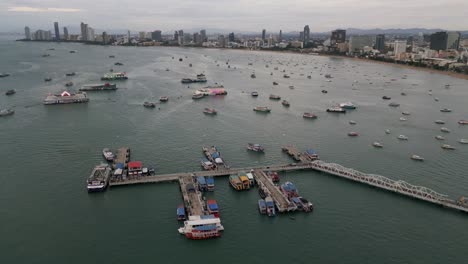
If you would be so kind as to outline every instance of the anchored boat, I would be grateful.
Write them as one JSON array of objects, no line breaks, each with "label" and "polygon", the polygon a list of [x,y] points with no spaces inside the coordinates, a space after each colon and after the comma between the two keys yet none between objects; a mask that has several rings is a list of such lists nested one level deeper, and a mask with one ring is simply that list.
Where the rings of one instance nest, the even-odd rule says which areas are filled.
[{"label": "anchored boat", "polygon": [[118,89],[116,85],[117,84],[113,84],[106,83],[102,84],[94,84],[84,85],[78,90],[81,91],[97,91],[112,90],[116,90]]},{"label": "anchored boat", "polygon": [[214,217],[218,218],[220,217],[219,210],[216,200],[207,200],[207,210],[209,214],[214,215]]},{"label": "anchored boat", "polygon": [[107,161],[113,161],[114,157],[114,155],[110,150],[109,148],[104,148],[102,151],[102,153],[104,157]]},{"label": "anchored boat", "polygon": [[267,209],[267,215],[270,216],[275,216],[276,214],[275,205],[272,198],[269,196],[268,195],[265,199],[265,201]]},{"label": "anchored boat", "polygon": [[197,240],[207,239],[214,238],[222,236],[221,235],[220,231],[224,230],[224,228],[221,224],[220,218],[211,217],[193,216],[189,216],[189,220],[184,221],[184,227],[179,228],[178,231],[181,234],[185,235],[187,238]]},{"label": "anchored boat", "polygon": [[4,109],[0,110],[0,117],[8,116],[11,115],[12,115],[16,112],[12,109]]},{"label": "anchored boat", "polygon": [[177,216],[177,220],[179,221],[183,221],[186,220],[186,215],[185,208],[183,204],[182,204],[178,206],[176,212]]},{"label": "anchored boat", "polygon": [[111,173],[111,169],[109,165],[107,164],[102,164],[97,166],[96,166],[93,170],[87,181],[87,188],[88,192],[95,192],[104,191],[106,188],[108,184],[109,178]]},{"label": "anchored boat", "polygon": [[247,149],[255,152],[264,152],[264,149],[260,144],[248,143]]},{"label": "anchored boat", "polygon": [[229,176],[229,181],[231,185],[234,189],[238,191],[243,190],[243,186],[241,181],[237,175],[233,175]]},{"label": "anchored boat", "polygon": [[127,80],[128,78],[126,73],[124,72],[117,72],[115,73],[113,72],[105,74],[102,78],[101,76],[101,80],[113,81],[116,80]]},{"label": "anchored boat", "polygon": [[258,106],[253,109],[253,110],[257,112],[262,112],[267,113],[271,112],[271,109],[267,107],[263,106]]},{"label": "anchored boat", "polygon": [[44,99],[43,103],[46,105],[60,104],[81,103],[87,103],[89,100],[86,93],[84,92],[71,93],[67,91],[65,91],[60,94],[50,94]]}]

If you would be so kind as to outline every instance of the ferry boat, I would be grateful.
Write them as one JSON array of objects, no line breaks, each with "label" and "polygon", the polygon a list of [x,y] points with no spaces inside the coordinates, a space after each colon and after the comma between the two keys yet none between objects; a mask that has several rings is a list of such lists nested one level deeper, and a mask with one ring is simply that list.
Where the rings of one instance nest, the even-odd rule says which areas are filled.
[{"label": "ferry boat", "polygon": [[341,103],[339,106],[344,109],[352,109],[350,110],[356,109],[356,106],[350,102],[345,102],[347,103]]},{"label": "ferry boat", "polygon": [[441,120],[436,120],[435,123],[438,124],[445,124],[445,121]]},{"label": "ferry boat", "polygon": [[198,74],[196,79],[188,78],[184,78],[180,81],[183,83],[190,83],[207,82],[206,76],[203,74]]},{"label": "ferry boat", "polygon": [[266,214],[267,212],[267,208],[265,200],[261,199],[258,200],[258,205],[259,213],[262,214]]},{"label": "ferry boat", "polygon": [[271,109],[267,107],[263,106],[258,106],[254,108],[253,111],[260,112],[270,113],[271,111]]},{"label": "ferry boat", "polygon": [[189,220],[184,221],[184,227],[179,228],[178,231],[181,234],[185,235],[188,239],[198,240],[214,238],[220,237],[221,235],[220,231],[224,230],[224,228],[221,224],[220,218],[211,217],[211,218],[204,217],[198,216],[189,216]]},{"label": "ferry boat", "polygon": [[357,132],[350,132],[349,131],[348,136],[355,137],[359,135]]},{"label": "ferry boat", "polygon": [[10,76],[10,74],[8,73],[0,73],[0,78],[4,78]]},{"label": "ferry boat", "polygon": [[109,165],[107,164],[102,164],[95,167],[90,175],[87,180],[87,188],[88,192],[93,192],[104,191],[106,188],[108,184],[109,178],[111,173],[111,169]]},{"label": "ferry boat", "polygon": [[71,73],[66,73],[66,76],[74,76],[77,74],[74,72],[69,72]]},{"label": "ferry boat", "polygon": [[294,197],[298,197],[299,195],[297,189],[293,183],[288,181],[286,182],[280,186],[280,189],[286,197],[290,198]]},{"label": "ferry boat", "polygon": [[276,214],[275,205],[273,199],[269,196],[268,195],[265,199],[267,214],[269,216],[275,216]]},{"label": "ferry boat", "polygon": [[387,96],[383,96],[382,99],[385,100],[391,100],[391,97]]},{"label": "ferry boat", "polygon": [[458,121],[458,124],[463,125],[468,125],[468,120],[462,120]]},{"label": "ferry boat", "polygon": [[444,140],[446,139],[442,136],[440,135],[438,135],[434,137],[436,138],[434,139],[440,140]]},{"label": "ferry boat", "polygon": [[182,221],[186,220],[186,214],[184,204],[183,206],[182,204],[178,206],[176,211],[177,219],[178,221]]},{"label": "ferry boat", "polygon": [[218,218],[220,217],[218,205],[217,206],[216,200],[207,200],[207,210],[210,215],[214,215],[214,217]]},{"label": "ferry boat", "polygon": [[114,155],[110,150],[109,148],[104,148],[102,151],[102,153],[104,157],[107,161],[113,161],[114,159]]},{"label": "ferry boat", "polygon": [[452,146],[447,144],[443,144],[441,147],[444,149],[453,150],[457,149],[456,148]]},{"label": "ferry boat", "polygon": [[149,108],[155,108],[156,106],[157,105],[153,102],[144,102],[143,105],[144,107]]},{"label": "ferry boat", "polygon": [[231,185],[234,189],[238,191],[243,190],[243,186],[241,181],[237,175],[233,175],[229,176],[229,181]]},{"label": "ferry boat", "polygon": [[127,80],[128,78],[127,74],[124,72],[117,72],[115,73],[113,72],[105,74],[102,78],[101,76],[101,80],[106,80],[110,81],[119,80]]},{"label": "ferry boat", "polygon": [[439,111],[443,112],[452,112],[452,110],[448,108],[444,108]]},{"label": "ferry boat", "polygon": [[9,89],[11,90],[7,90],[5,93],[5,95],[10,96],[8,95],[12,95],[16,93],[16,90],[14,89]]},{"label": "ferry boat", "polygon": [[401,105],[398,103],[392,102],[388,105],[391,107],[397,107]]},{"label": "ferry boat", "polygon": [[412,155],[411,158],[412,159],[418,161],[424,161],[424,158],[420,156],[416,155]]},{"label": "ferry boat", "polygon": [[315,114],[307,112],[303,113],[303,118],[312,119],[317,119],[317,116]]},{"label": "ferry boat", "polygon": [[247,149],[252,151],[259,152],[264,152],[264,149],[260,144],[248,143]]},{"label": "ferry boat", "polygon": [[280,182],[280,178],[277,172],[273,171],[269,171],[265,174],[270,177],[273,183],[277,183]]},{"label": "ferry boat", "polygon": [[255,184],[255,180],[253,175],[252,172],[248,172],[250,173],[246,173],[247,178],[249,179],[250,185],[252,188]]},{"label": "ferry boat", "polygon": [[204,94],[200,93],[196,93],[192,95],[192,99],[200,99],[204,97]]},{"label": "ferry boat", "polygon": [[11,115],[12,115],[16,112],[12,109],[4,109],[0,110],[0,117],[8,116]]},{"label": "ferry boat", "polygon": [[215,190],[214,177],[210,176],[208,176],[207,178],[206,176],[207,190],[208,191],[210,191],[211,192]]},{"label": "ferry boat", "polygon": [[327,112],[338,113],[346,113],[346,110],[340,107],[333,107],[329,108],[326,110]]},{"label": "ferry boat", "polygon": [[116,90],[118,89],[116,85],[116,84],[105,83],[103,84],[94,84],[84,85],[78,90],[81,91],[95,91],[112,90]]},{"label": "ferry boat", "polygon": [[242,182],[242,188],[243,190],[247,190],[250,189],[250,181],[245,172],[239,172],[238,175],[239,180]]},{"label": "ferry boat", "polygon": [[207,190],[207,185],[206,180],[204,176],[199,176],[197,177],[198,189],[202,192],[208,191]]},{"label": "ferry boat", "polygon": [[86,93],[84,92],[78,92],[74,94],[67,91],[65,91],[60,94],[50,94],[44,99],[43,103],[46,105],[60,104],[81,103],[85,103],[89,102],[89,98],[88,98]]},{"label": "ferry boat", "polygon": [[290,104],[287,100],[283,100],[282,103],[283,106],[288,107],[290,106]]},{"label": "ferry boat", "polygon": [[382,144],[378,142],[374,142],[372,145],[377,148],[383,148],[383,145]]},{"label": "ferry boat", "polygon": [[203,113],[210,115],[216,115],[217,113],[217,111],[215,109],[211,108],[204,108]]},{"label": "ferry boat", "polygon": [[159,99],[160,102],[166,102],[170,99],[166,96],[161,96]]},{"label": "ferry boat", "polygon": [[212,170],[216,169],[216,165],[207,159],[205,158],[201,160],[201,166],[206,170]]},{"label": "ferry boat", "polygon": [[251,93],[251,96],[256,97],[258,96],[258,92],[255,91]]},{"label": "ferry boat", "polygon": [[271,94],[269,97],[269,99],[274,100],[280,100],[281,98],[281,97],[277,95]]}]

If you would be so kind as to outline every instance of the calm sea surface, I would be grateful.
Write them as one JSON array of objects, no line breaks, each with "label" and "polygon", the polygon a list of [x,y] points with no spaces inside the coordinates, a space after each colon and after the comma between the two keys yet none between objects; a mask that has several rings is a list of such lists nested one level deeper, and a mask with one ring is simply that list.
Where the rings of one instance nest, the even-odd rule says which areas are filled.
[{"label": "calm sea surface", "polygon": [[[198,171],[202,145],[216,145],[231,167],[251,166],[292,162],[281,150],[282,145],[293,144],[302,150],[314,148],[323,160],[427,187],[455,198],[468,194],[468,146],[457,143],[460,138],[468,138],[468,126],[459,126],[456,121],[468,118],[468,81],[445,76],[384,65],[317,56],[276,53],[180,48],[138,48],[89,46],[78,44],[29,43],[2,40],[0,44],[0,72],[8,72],[12,76],[0,79],[0,108],[15,108],[16,114],[0,120],[0,263],[241,263],[466,263],[468,254],[468,216],[463,214],[312,171],[281,174],[282,181],[294,181],[301,195],[314,202],[315,210],[312,214],[295,213],[293,221],[287,214],[269,218],[258,214],[256,205],[259,198],[256,190],[237,192],[230,188],[227,178],[216,178],[216,191],[206,196],[218,200],[225,229],[222,238],[208,241],[191,241],[177,233],[176,206],[182,202],[177,183],[173,183],[114,188],[102,194],[87,194],[84,182],[95,165],[102,162],[101,148],[132,147],[132,160],[141,160],[145,165],[156,167],[158,173]],[[100,82],[98,78],[111,69],[128,72],[130,80],[117,83],[120,89],[114,92],[89,92],[89,104],[43,106],[42,101],[48,93],[59,93],[65,89],[64,84],[70,80],[75,84],[71,90],[77,90],[81,85]],[[210,84],[223,83],[229,95],[193,101],[191,95],[200,84],[183,85],[180,78],[193,77],[198,73],[205,73]],[[326,108],[349,100],[359,108],[344,115],[325,113]],[[261,143],[267,149],[264,155],[248,153],[245,148],[247,142]],[[149,110],[142,106],[143,101],[158,101],[159,96],[169,96],[169,102]],[[268,99],[269,94],[277,94],[291,103],[289,108]],[[252,112],[254,106],[270,106],[273,112],[267,115]],[[438,118],[444,120],[451,133],[445,134],[435,122]],[[218,116],[206,116],[201,112],[207,106],[218,110]],[[318,114],[318,120],[303,120],[304,111]],[[424,156],[426,162],[416,162],[408,158],[413,154]],[[458,147],[454,152],[441,149],[443,142]],[[412,112],[405,122],[399,121],[402,110]],[[3,92],[13,88],[18,92],[8,98]],[[385,147],[377,150],[370,144],[380,141]],[[398,141],[398,134],[408,135],[409,141]],[[440,142],[433,137],[444,133],[446,141]],[[360,137],[347,137],[349,131],[357,131]],[[402,104],[395,109],[387,105],[392,101]],[[454,109],[452,113],[440,113],[443,107]],[[259,98],[250,97],[251,91],[259,91]],[[383,94],[392,97],[391,101],[381,100]],[[43,81],[47,76],[54,79],[49,84]],[[330,74],[334,77],[328,82],[324,74]],[[67,72],[76,72],[76,76],[66,77]],[[114,66],[114,62],[122,62],[125,66]],[[283,69],[291,78],[283,78]],[[358,123],[353,126],[349,124],[350,119]],[[254,71],[257,78],[249,78]]]}]

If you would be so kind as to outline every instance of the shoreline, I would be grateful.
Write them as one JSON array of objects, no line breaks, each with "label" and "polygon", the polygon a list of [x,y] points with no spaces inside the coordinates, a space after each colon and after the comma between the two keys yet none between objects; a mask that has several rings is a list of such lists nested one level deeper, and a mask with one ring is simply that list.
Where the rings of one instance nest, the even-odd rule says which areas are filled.
[{"label": "shoreline", "polygon": [[[369,59],[332,54],[316,53],[312,54],[308,53],[304,53],[296,50],[270,50],[260,49],[252,50],[245,48],[232,48],[210,47],[188,46],[167,46],[163,45],[153,46],[122,45],[121,45],[116,45],[119,47],[137,47],[141,48],[160,47],[188,48],[201,49],[213,49],[224,50],[247,51],[254,51],[265,52],[280,53],[293,54],[325,57],[347,59],[355,61],[373,63],[409,69],[417,71],[423,71],[432,74],[439,74],[452,77],[461,79],[468,80],[468,74],[454,72],[452,71],[439,70],[431,68],[423,67],[418,67],[406,64],[401,64],[393,62],[388,62]],[[47,41],[39,40],[41,41],[20,39],[15,41],[34,42],[63,43],[79,43],[87,45],[106,46],[115,46],[113,45],[100,43],[77,41]]]}]

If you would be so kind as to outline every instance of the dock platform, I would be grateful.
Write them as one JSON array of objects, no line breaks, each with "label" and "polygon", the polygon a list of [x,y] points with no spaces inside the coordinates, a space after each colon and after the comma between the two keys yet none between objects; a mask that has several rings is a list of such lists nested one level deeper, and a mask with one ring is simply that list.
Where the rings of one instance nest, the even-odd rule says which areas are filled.
[{"label": "dock platform", "polygon": [[116,169],[117,164],[121,163],[124,164],[124,168],[122,169],[127,169],[128,163],[130,159],[130,149],[127,147],[121,147],[123,148],[119,148],[117,151],[116,157],[114,158],[113,165],[112,164],[113,169]]},{"label": "dock platform", "polygon": [[264,190],[266,194],[272,198],[275,203],[277,207],[279,212],[294,211],[297,209],[297,206],[289,202],[287,198],[271,180],[265,173],[264,171],[260,170],[254,170],[254,176],[260,188]]},{"label": "dock platform", "polygon": [[180,190],[181,190],[184,202],[185,207],[189,215],[199,215],[197,216],[205,215],[206,212],[202,198],[202,196],[199,190],[197,185],[194,180],[194,177],[188,176],[190,177],[179,177]]}]

